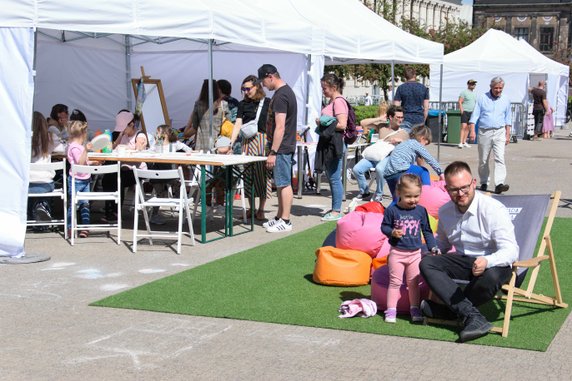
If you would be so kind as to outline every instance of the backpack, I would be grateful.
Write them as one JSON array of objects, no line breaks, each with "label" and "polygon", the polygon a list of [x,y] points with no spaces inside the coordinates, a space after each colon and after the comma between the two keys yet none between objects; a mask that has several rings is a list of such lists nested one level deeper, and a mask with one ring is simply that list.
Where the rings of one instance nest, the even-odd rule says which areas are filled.
[{"label": "backpack", "polygon": [[[356,117],[355,112],[353,108],[345,98],[341,97],[346,102],[348,109],[347,123],[346,128],[344,132],[344,142],[349,145],[354,143],[357,140],[358,134],[356,126]],[[332,103],[332,113],[335,117],[334,103]]]}]

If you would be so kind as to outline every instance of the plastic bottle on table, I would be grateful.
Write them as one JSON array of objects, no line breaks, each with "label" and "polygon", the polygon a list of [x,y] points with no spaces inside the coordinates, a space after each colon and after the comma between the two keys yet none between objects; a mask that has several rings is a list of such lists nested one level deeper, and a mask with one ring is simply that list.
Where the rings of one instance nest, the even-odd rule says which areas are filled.
[{"label": "plastic bottle on table", "polygon": [[105,146],[102,150],[103,153],[111,153],[113,149],[112,140],[112,135],[109,129],[105,129],[104,134],[108,136],[109,138],[109,142],[106,147]]}]

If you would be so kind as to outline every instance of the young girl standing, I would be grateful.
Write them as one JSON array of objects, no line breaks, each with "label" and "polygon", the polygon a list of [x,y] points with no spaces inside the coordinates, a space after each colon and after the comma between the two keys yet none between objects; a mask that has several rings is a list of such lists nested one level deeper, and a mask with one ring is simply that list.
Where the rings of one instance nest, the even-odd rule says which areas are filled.
[{"label": "young girl standing", "polygon": [[419,306],[419,263],[421,259],[422,233],[428,247],[433,252],[438,252],[435,239],[431,230],[426,209],[418,204],[422,187],[421,179],[413,174],[403,174],[397,183],[396,190],[399,199],[397,203],[391,205],[386,209],[381,227],[382,232],[388,237],[391,247],[388,259],[389,273],[390,278],[387,295],[387,309],[385,313],[385,321],[389,323],[396,323],[396,309],[404,274],[405,273],[409,297],[411,318],[413,322],[421,322],[423,318]]},{"label": "young girl standing", "polygon": [[[87,153],[92,147],[91,143],[86,143],[88,131],[88,126],[86,122],[74,121],[69,125],[69,140],[67,150],[67,159],[70,164],[85,165],[93,164],[87,158]],[[86,192],[90,191],[90,174],[77,173],[74,178],[70,169],[68,182],[69,186],[69,198],[71,202],[71,185],[73,180],[75,183],[75,192]],[[81,224],[90,224],[90,210],[88,201],[81,201],[79,205],[80,217]],[[72,204],[68,209],[68,232],[71,228],[71,213],[75,212],[75,208]],[[85,230],[80,232],[79,237],[84,238],[88,237],[88,231]]]}]

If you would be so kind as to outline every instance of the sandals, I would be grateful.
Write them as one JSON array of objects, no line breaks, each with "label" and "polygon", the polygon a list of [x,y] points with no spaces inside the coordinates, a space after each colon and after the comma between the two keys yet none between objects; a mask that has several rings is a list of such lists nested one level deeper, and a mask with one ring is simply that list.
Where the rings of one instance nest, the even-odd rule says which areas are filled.
[{"label": "sandals", "polygon": [[89,236],[89,232],[84,230],[85,231],[81,231],[79,234],[79,237],[82,238],[87,238]]}]

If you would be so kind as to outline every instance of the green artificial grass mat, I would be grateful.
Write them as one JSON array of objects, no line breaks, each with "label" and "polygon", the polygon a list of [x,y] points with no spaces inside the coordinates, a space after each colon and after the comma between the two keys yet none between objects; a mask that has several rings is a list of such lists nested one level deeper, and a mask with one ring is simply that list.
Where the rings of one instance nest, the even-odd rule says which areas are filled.
[{"label": "green artificial grass mat", "polygon": [[[296,325],[446,341],[458,341],[457,327],[431,325],[427,326],[409,323],[408,316],[398,317],[397,324],[386,324],[381,317],[382,313],[370,318],[339,319],[337,311],[342,301],[355,298],[371,298],[370,286],[352,287],[329,287],[313,283],[312,276],[315,260],[315,250],[322,245],[324,239],[335,227],[335,223],[325,223],[312,228],[254,248],[141,286],[106,298],[91,305],[98,306],[144,310],[170,313]],[[565,320],[570,310],[515,302],[509,336],[504,338],[497,334],[491,334],[471,342],[477,344],[545,351]],[[572,243],[568,237],[572,227],[572,219],[557,218],[552,229],[552,238],[562,293],[565,303],[572,294],[572,260],[568,253],[572,252]],[[492,301],[480,309],[494,325],[501,326],[504,308],[504,302]],[[549,267],[546,262],[541,269],[535,291],[547,295],[553,295]]]}]

